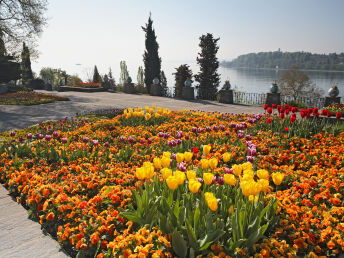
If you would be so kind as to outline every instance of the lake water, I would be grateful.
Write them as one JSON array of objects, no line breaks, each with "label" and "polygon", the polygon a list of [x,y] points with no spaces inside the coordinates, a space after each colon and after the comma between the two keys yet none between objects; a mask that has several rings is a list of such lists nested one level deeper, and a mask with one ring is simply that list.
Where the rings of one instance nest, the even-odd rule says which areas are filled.
[{"label": "lake water", "polygon": [[[239,91],[254,93],[268,93],[272,82],[278,79],[280,75],[285,71],[283,70],[274,70],[252,69],[236,69],[220,67],[219,69],[219,73],[221,77],[221,86],[223,85],[225,80],[230,80],[231,86]],[[338,86],[340,92],[339,96],[344,97],[344,72],[311,71],[302,71],[307,74],[316,86],[324,90],[324,96],[327,96],[328,91],[331,86],[336,85]],[[181,63],[170,62],[166,63],[162,62],[162,68],[165,72],[169,87],[174,86],[174,77],[172,74]],[[199,69],[196,63],[189,63],[189,66],[195,75]],[[196,82],[193,83],[195,86]]]}]

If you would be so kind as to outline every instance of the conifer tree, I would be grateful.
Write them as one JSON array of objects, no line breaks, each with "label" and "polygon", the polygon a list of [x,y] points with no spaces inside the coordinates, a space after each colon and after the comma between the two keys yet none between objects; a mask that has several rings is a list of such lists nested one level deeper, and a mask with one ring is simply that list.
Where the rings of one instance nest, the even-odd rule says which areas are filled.
[{"label": "conifer tree", "polygon": [[160,82],[161,87],[162,95],[163,96],[167,97],[168,96],[168,92],[167,81],[164,71],[162,69],[160,76],[161,81]]},{"label": "conifer tree", "polygon": [[142,27],[143,31],[146,33],[145,38],[145,45],[146,49],[143,56],[144,66],[145,83],[147,90],[148,93],[150,93],[150,89],[154,78],[158,78],[160,81],[161,65],[161,59],[159,56],[158,50],[159,46],[156,39],[155,31],[152,26],[153,22],[151,18],[151,13],[148,20],[148,22],[145,27]]},{"label": "conifer tree", "polygon": [[129,74],[126,63],[125,61],[121,61],[120,64],[120,79],[119,83],[123,86],[127,83],[127,80],[129,76]]},{"label": "conifer tree", "polygon": [[21,72],[23,84],[25,85],[29,84],[30,80],[34,79],[33,78],[33,74],[31,69],[30,52],[28,48],[24,42],[23,45],[23,49],[21,55],[22,62],[21,63]]},{"label": "conifer tree", "polygon": [[198,53],[197,62],[200,66],[200,71],[196,76],[195,74],[195,79],[199,84],[198,94],[198,98],[201,99],[213,100],[216,98],[217,88],[219,85],[220,77],[217,71],[219,64],[218,60],[216,56],[219,48],[217,44],[219,38],[215,39],[212,34],[208,33],[200,37],[200,42],[199,46],[201,47],[201,51],[202,52]]},{"label": "conifer tree", "polygon": [[183,97],[182,96],[182,90],[184,86],[184,82],[188,79],[191,80],[192,76],[192,72],[187,64],[183,64],[185,65],[181,65],[177,68],[175,73],[173,73],[175,76],[175,82],[174,93],[174,97],[179,98]]},{"label": "conifer tree", "polygon": [[94,83],[98,83],[101,82],[101,77],[99,73],[96,65],[95,64],[93,76],[93,81]]},{"label": "conifer tree", "polygon": [[5,44],[3,38],[3,34],[0,28],[0,58],[5,56],[6,55],[6,51]]},{"label": "conifer tree", "polygon": [[137,81],[137,85],[141,87],[144,87],[144,72],[142,66],[139,66],[138,68]]}]

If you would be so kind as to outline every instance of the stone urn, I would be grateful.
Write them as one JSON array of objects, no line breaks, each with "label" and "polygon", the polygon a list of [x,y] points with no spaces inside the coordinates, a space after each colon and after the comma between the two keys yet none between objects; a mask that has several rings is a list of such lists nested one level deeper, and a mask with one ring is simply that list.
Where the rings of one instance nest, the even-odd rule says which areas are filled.
[{"label": "stone urn", "polygon": [[127,79],[125,85],[124,83],[123,91],[126,93],[130,94],[134,94],[135,92],[134,83],[133,85],[132,80],[130,76]]},{"label": "stone urn", "polygon": [[8,85],[4,83],[1,83],[0,86],[0,94],[4,94],[8,92]]},{"label": "stone urn", "polygon": [[193,100],[194,98],[194,88],[190,85],[192,85],[192,81],[189,79],[188,79],[184,82],[184,86],[182,90],[182,98],[188,100]]},{"label": "stone urn", "polygon": [[329,89],[328,93],[329,97],[335,98],[336,97],[339,95],[339,90],[337,86],[333,86]]},{"label": "stone urn", "polygon": [[158,78],[154,78],[156,79],[153,79],[153,84],[151,86],[150,92],[152,96],[162,96],[162,89],[160,84],[158,83],[160,82]]},{"label": "stone urn", "polygon": [[219,101],[220,103],[233,104],[233,90],[231,90],[231,85],[229,81],[227,80],[226,79],[225,83],[222,88],[219,92]]},{"label": "stone urn", "polygon": [[272,83],[272,84],[270,88],[270,92],[274,94],[278,93],[279,87],[277,83],[276,82]]}]

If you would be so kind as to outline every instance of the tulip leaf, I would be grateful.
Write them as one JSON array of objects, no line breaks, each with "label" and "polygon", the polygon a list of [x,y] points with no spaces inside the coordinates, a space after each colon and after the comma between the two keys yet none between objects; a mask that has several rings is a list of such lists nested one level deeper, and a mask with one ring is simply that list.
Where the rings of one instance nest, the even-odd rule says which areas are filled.
[{"label": "tulip leaf", "polygon": [[200,219],[200,209],[197,207],[194,213],[194,231],[197,239],[197,234],[198,236],[197,232],[199,227]]},{"label": "tulip leaf", "polygon": [[188,251],[186,242],[179,232],[176,229],[172,234],[172,246],[174,251],[178,256],[180,258],[185,258],[187,255],[187,251]]}]

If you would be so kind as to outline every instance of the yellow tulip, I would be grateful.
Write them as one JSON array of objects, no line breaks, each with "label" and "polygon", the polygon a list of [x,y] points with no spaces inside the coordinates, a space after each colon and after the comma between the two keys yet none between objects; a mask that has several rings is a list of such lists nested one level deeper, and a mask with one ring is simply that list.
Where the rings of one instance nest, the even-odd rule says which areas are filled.
[{"label": "yellow tulip", "polygon": [[249,181],[253,180],[253,178],[252,174],[245,174],[241,177],[240,175],[240,181]]},{"label": "yellow tulip", "polygon": [[153,110],[152,108],[147,111],[151,114],[155,113],[154,112],[154,108]]},{"label": "yellow tulip", "polygon": [[269,175],[268,171],[264,169],[259,169],[261,170],[257,170],[257,174],[258,178],[263,179],[268,179]]},{"label": "yellow tulip", "polygon": [[225,174],[224,177],[224,182],[229,185],[233,185],[232,186],[236,185],[236,179],[234,175],[232,174]]},{"label": "yellow tulip", "polygon": [[254,178],[254,174],[253,170],[249,169],[247,169],[243,171],[243,175],[245,176],[246,175],[252,178]]},{"label": "yellow tulip", "polygon": [[184,154],[184,158],[186,162],[188,162],[192,160],[193,154],[192,152],[185,152]]},{"label": "yellow tulip", "polygon": [[275,172],[277,173],[273,173],[272,176],[273,181],[276,186],[277,184],[277,186],[281,184],[284,178],[284,174],[279,172]]},{"label": "yellow tulip", "polygon": [[149,120],[151,118],[151,114],[147,113],[145,115],[145,120]]},{"label": "yellow tulip", "polygon": [[261,191],[262,191],[266,192],[269,186],[269,181],[266,179],[259,179],[258,183],[259,183],[261,187]]},{"label": "yellow tulip", "polygon": [[129,113],[130,112],[133,112],[133,109],[132,108],[128,108]]},{"label": "yellow tulip", "polygon": [[164,156],[161,160],[161,163],[164,168],[166,168],[170,166],[170,158]]},{"label": "yellow tulip", "polygon": [[172,170],[168,168],[164,168],[161,170],[162,176],[163,174],[163,179],[167,179],[168,177],[172,175]]},{"label": "yellow tulip", "polygon": [[179,183],[178,185],[178,181],[176,177],[174,176],[169,176],[166,180],[167,186],[168,184],[169,189],[174,190],[178,187]]},{"label": "yellow tulip", "polygon": [[201,183],[196,180],[193,179],[189,181],[189,190],[193,193],[197,193],[199,190],[201,186]]},{"label": "yellow tulip", "polygon": [[241,174],[242,170],[242,166],[240,165],[235,164],[232,166],[233,172],[236,176],[242,175]]},{"label": "yellow tulip", "polygon": [[163,112],[163,108],[162,107],[158,107],[157,109],[157,113],[162,114]]},{"label": "yellow tulip", "polygon": [[210,198],[215,198],[214,194],[210,192],[206,192],[204,195],[204,196],[206,200]]},{"label": "yellow tulip", "polygon": [[209,166],[209,161],[206,159],[201,159],[201,165],[203,169],[207,169]]},{"label": "yellow tulip", "polygon": [[150,109],[149,106],[145,106],[146,113],[147,111],[148,113]]},{"label": "yellow tulip", "polygon": [[206,199],[208,206],[212,211],[216,211],[218,208],[218,203],[216,198],[210,198]]},{"label": "yellow tulip", "polygon": [[128,111],[127,113],[127,109],[126,108],[123,112],[124,115],[127,115]]},{"label": "yellow tulip", "polygon": [[157,119],[161,117],[162,116],[158,113],[155,113],[155,118],[157,118]]},{"label": "yellow tulip", "polygon": [[171,157],[171,152],[163,152],[163,157],[166,157],[170,159]]},{"label": "yellow tulip", "polygon": [[252,181],[245,181],[241,182],[241,188],[244,195],[248,197],[248,196],[253,194],[253,189],[255,185],[254,184],[254,180],[250,180]]},{"label": "yellow tulip", "polygon": [[222,157],[224,162],[228,162],[231,158],[231,154],[227,152],[223,154]]},{"label": "yellow tulip", "polygon": [[146,179],[145,178],[145,172],[143,167],[139,167],[141,168],[137,168],[136,171],[136,177],[140,180]]},{"label": "yellow tulip", "polygon": [[189,181],[193,179],[196,179],[196,172],[193,170],[188,170],[187,173],[187,177]]},{"label": "yellow tulip", "polygon": [[260,184],[254,181],[253,180],[252,186],[252,190],[251,190],[253,195],[258,195],[261,191],[262,188]]},{"label": "yellow tulip", "polygon": [[159,158],[154,158],[153,161],[155,168],[160,169],[161,167],[161,159]]},{"label": "yellow tulip", "polygon": [[178,171],[175,172],[175,176],[177,180],[179,185],[184,183],[186,177],[184,172],[176,170]]},{"label": "yellow tulip", "polygon": [[211,169],[215,169],[216,168],[218,164],[218,160],[215,158],[213,158],[209,160],[209,165]]},{"label": "yellow tulip", "polygon": [[156,106],[154,105],[152,105],[152,109],[155,110]]},{"label": "yellow tulip", "polygon": [[211,147],[210,145],[204,145],[203,148],[203,153],[206,155],[210,153]]},{"label": "yellow tulip", "polygon": [[213,177],[214,177],[212,173],[203,173],[203,179],[206,185],[210,185],[212,183]]},{"label": "yellow tulip", "polygon": [[144,162],[143,166],[145,173],[145,177],[149,179],[154,177],[154,167],[152,163],[148,162]]},{"label": "yellow tulip", "polygon": [[184,160],[184,154],[182,153],[177,153],[176,155],[176,159],[178,163],[185,161]]},{"label": "yellow tulip", "polygon": [[247,162],[245,163],[244,163],[241,165],[243,170],[252,170],[252,164],[248,162]]}]

